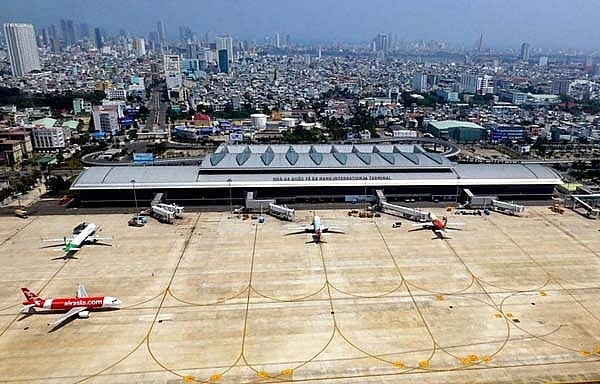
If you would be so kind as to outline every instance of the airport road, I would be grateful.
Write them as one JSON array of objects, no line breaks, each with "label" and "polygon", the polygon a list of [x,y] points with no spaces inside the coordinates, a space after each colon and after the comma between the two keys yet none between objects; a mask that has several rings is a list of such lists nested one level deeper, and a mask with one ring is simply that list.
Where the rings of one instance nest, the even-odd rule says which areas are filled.
[{"label": "airport road", "polygon": [[[170,226],[151,220],[144,229],[127,227],[128,214],[50,215],[26,219],[0,216],[0,382],[23,383],[181,383],[187,380],[226,383],[274,382],[377,383],[419,382],[438,383],[589,382],[600,380],[600,247],[599,224],[567,210],[564,215],[554,214],[544,207],[530,207],[523,218],[495,214],[488,216],[449,216],[449,222],[464,222],[464,230],[449,233],[450,240],[433,240],[430,231],[409,232],[410,222],[392,229],[396,216],[367,219],[348,217],[346,210],[317,210],[323,222],[341,227],[345,234],[324,234],[325,244],[311,244],[309,235],[285,236],[302,221],[310,221],[311,211],[298,211],[296,223],[285,223],[268,216],[265,224],[234,218],[223,212],[194,212]],[[50,334],[46,330],[51,315],[18,316],[23,285],[47,297],[73,294],[78,282],[85,283],[90,294],[115,296],[124,301],[121,310],[92,313],[89,319],[76,319]],[[100,235],[112,237],[112,247],[85,246],[72,261],[52,260],[58,253],[41,245],[40,237],[61,237],[83,220],[101,225]]]}]

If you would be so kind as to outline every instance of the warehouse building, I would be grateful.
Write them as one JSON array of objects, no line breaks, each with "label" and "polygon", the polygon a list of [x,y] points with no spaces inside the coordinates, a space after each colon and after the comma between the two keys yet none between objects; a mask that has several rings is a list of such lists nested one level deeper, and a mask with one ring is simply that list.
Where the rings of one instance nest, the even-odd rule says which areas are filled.
[{"label": "warehouse building", "polygon": [[249,191],[259,198],[272,198],[284,203],[351,201],[364,194],[373,195],[376,189],[383,189],[390,199],[413,199],[425,201],[455,201],[464,187],[476,194],[493,194],[506,199],[549,199],[556,185],[562,184],[560,176],[550,168],[539,165],[511,164],[457,164],[439,154],[427,152],[417,145],[381,144],[337,145],[222,145],[198,166],[110,166],[92,167],[82,172],[70,189],[77,193],[82,204],[133,204],[134,196],[140,201],[150,201],[155,193],[163,193],[168,200],[186,205],[225,205],[231,203],[230,198],[237,204],[241,203]]},{"label": "warehouse building", "polygon": [[431,133],[434,137],[446,140],[452,140],[461,143],[477,142],[486,138],[487,134],[487,130],[483,127],[477,124],[466,121],[447,120],[443,121],[428,121],[424,128],[425,132]]}]

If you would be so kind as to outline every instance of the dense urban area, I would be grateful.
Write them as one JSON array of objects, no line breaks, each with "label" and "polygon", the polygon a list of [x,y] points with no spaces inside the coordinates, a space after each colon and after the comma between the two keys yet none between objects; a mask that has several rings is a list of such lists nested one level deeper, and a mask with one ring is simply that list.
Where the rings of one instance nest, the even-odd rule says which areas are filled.
[{"label": "dense urban area", "polygon": [[40,52],[24,58],[20,66],[11,67],[5,40],[0,68],[0,157],[4,165],[2,199],[8,199],[33,187],[41,172],[50,177],[56,169],[80,170],[86,163],[80,160],[87,154],[90,161],[132,161],[135,153],[152,153],[154,160],[201,157],[212,147],[224,142],[245,143],[321,143],[364,142],[378,138],[436,137],[461,144],[459,162],[492,162],[540,160],[557,166],[569,180],[593,187],[598,183],[598,162],[600,158],[600,64],[596,57],[575,52],[552,52],[532,47],[526,42],[510,51],[496,51],[485,47],[482,35],[477,45],[468,50],[453,50],[436,41],[407,42],[390,33],[379,34],[366,44],[322,46],[297,45],[289,34],[277,33],[259,42],[193,31],[189,27],[179,26],[179,39],[167,39],[162,20],[147,37],[129,36],[125,30],[117,35],[106,35],[102,29],[72,20],[60,20],[59,24],[33,30],[29,25],[7,24],[4,29],[5,37],[22,30],[29,32],[31,49]]}]

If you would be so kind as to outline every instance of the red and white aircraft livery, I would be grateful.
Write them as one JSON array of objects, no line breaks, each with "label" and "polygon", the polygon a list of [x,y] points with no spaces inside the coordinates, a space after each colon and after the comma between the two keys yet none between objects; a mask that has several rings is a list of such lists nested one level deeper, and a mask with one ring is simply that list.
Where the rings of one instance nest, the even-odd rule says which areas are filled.
[{"label": "red and white aircraft livery", "polygon": [[431,230],[435,233],[438,238],[442,239],[449,238],[444,236],[444,232],[448,230],[462,230],[459,228],[455,228],[451,226],[461,226],[465,223],[447,223],[447,217],[440,218],[432,213],[428,214],[430,221],[425,223],[413,224],[413,227],[418,227],[409,231],[427,230]]},{"label": "red and white aircraft livery", "polygon": [[51,310],[63,310],[67,312],[59,317],[53,322],[49,323],[51,331],[67,320],[75,316],[82,318],[89,318],[89,310],[95,310],[111,308],[117,308],[122,302],[118,298],[107,296],[100,296],[90,297],[82,284],[79,284],[75,298],[64,298],[44,299],[40,298],[34,293],[27,288],[21,288],[27,300],[23,302],[24,307],[21,309],[21,313],[35,313],[35,308],[39,308]]}]

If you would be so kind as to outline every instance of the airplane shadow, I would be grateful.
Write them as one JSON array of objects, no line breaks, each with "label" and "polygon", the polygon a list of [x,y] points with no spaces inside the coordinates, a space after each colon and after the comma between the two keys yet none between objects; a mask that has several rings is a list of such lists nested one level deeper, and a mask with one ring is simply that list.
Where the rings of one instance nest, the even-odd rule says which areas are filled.
[{"label": "airplane shadow", "polygon": [[[66,311],[58,310],[52,310],[36,311],[34,310],[29,312],[23,313],[21,317],[16,320],[19,322],[28,318],[33,315],[43,315],[43,316],[64,314]],[[65,326],[66,325],[79,318],[77,315],[76,315],[67,319],[47,333],[52,333]],[[102,312],[110,312],[119,310],[119,308],[101,308],[93,310],[93,313]]]},{"label": "airplane shadow", "polygon": [[75,256],[75,251],[71,251],[66,254],[65,255],[53,258],[50,260],[62,260],[66,261],[70,259],[77,259],[79,258]]},{"label": "airplane shadow", "polygon": [[97,246],[107,246],[112,247],[112,244],[97,242],[91,242],[90,245]]}]

